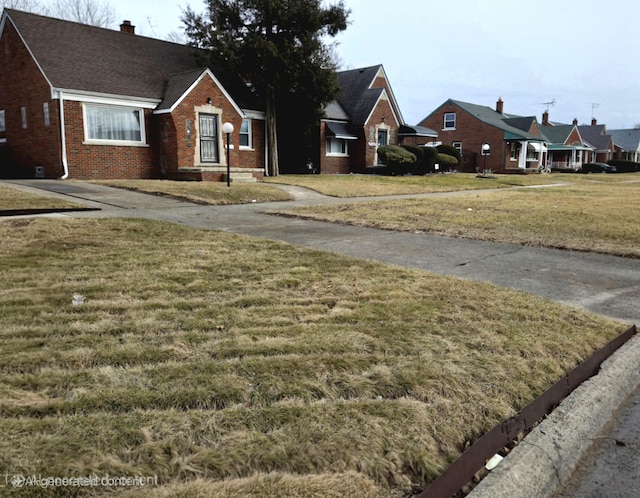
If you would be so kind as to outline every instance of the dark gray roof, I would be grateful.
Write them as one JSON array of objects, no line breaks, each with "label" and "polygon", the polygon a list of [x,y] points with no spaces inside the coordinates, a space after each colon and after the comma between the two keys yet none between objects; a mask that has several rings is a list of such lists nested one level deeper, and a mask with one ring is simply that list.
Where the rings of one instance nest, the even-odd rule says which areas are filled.
[{"label": "dark gray roof", "polygon": [[424,127],[420,126],[410,126],[404,124],[400,126],[399,132],[399,136],[432,137],[434,138],[438,136],[437,132],[429,128]]},{"label": "dark gray roof", "polygon": [[[165,90],[172,76],[203,68],[203,64],[196,59],[196,50],[183,45],[154,39],[13,10],[8,8],[5,13],[14,24],[48,79],[55,88],[130,97],[162,100],[165,96]],[[210,69],[240,107],[254,109],[262,109],[255,97],[238,77],[230,74],[219,64]]]},{"label": "dark gray roof", "polygon": [[156,110],[161,110],[170,109],[184,94],[189,88],[200,76],[203,72],[205,70],[201,68],[190,71],[170,76],[165,88],[163,101],[157,106]]},{"label": "dark gray roof", "polygon": [[341,89],[336,98],[337,101],[351,118],[354,124],[364,124],[372,111],[384,90],[381,88],[370,88],[370,87],[382,65],[369,67],[339,72],[337,73],[339,85]]},{"label": "dark gray roof", "polygon": [[605,125],[583,125],[577,127],[583,140],[587,142],[598,150],[607,150],[609,147],[612,140],[611,135],[607,134]]},{"label": "dark gray roof", "polygon": [[325,111],[325,117],[328,119],[333,119],[347,121],[351,119],[339,102],[335,100],[333,100],[326,106]]},{"label": "dark gray roof", "polygon": [[326,123],[327,131],[328,135],[333,136],[338,139],[349,140],[358,140],[357,134],[352,131],[350,126],[346,123],[342,122],[327,121]]},{"label": "dark gray roof", "polygon": [[617,130],[608,130],[608,133],[612,136],[614,143],[626,151],[636,151],[640,150],[640,129],[619,129]]}]

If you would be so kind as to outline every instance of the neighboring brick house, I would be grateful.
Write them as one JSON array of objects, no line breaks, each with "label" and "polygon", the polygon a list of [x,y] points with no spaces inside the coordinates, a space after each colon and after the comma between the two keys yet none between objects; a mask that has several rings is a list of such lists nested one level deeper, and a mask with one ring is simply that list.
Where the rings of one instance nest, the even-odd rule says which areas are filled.
[{"label": "neighboring brick house", "polygon": [[[489,169],[495,172],[527,172],[538,171],[546,162],[547,149],[546,140],[535,117],[524,117],[503,113],[504,102],[499,98],[494,109],[488,107],[449,99],[440,106],[419,123],[420,126],[436,130],[442,143],[454,146],[459,150],[463,158],[462,170],[469,171]],[[483,144],[489,144],[489,155],[483,154]]]},{"label": "neighboring brick house", "polygon": [[593,162],[595,159],[595,149],[583,139],[576,123],[569,125],[550,122],[548,111],[545,111],[542,116],[542,131],[544,135],[548,140],[548,155],[547,164],[551,170],[556,170],[563,171],[570,170],[574,171],[580,169],[584,163]]},{"label": "neighboring brick house", "polygon": [[320,124],[320,157],[316,159],[319,166],[318,172],[325,174],[345,174],[355,172],[365,172],[367,168],[378,165],[377,147],[390,144],[396,145],[406,139],[431,138],[438,136],[436,132],[420,127],[406,125],[382,65],[339,72],[338,77],[340,91],[335,100],[325,108],[325,117]]},{"label": "neighboring brick house", "polygon": [[[591,125],[581,125],[577,127],[582,137],[588,144],[592,146],[595,151],[595,157],[589,162],[595,162],[606,163],[614,157],[615,151],[615,147],[613,137],[607,133],[606,126],[604,125],[598,125],[596,119],[592,117]],[[577,124],[577,120],[574,120],[574,124]]]},{"label": "neighboring brick house", "polygon": [[231,175],[263,177],[265,162],[265,129],[264,108],[244,82],[218,67],[204,67],[195,56],[194,50],[183,45],[137,36],[131,23],[124,21],[119,32],[7,9],[3,13],[0,23],[0,142],[1,154],[0,176],[7,176],[10,164],[20,166],[22,175],[81,179],[140,178],[175,178],[221,180],[227,169],[224,137],[221,131],[222,124],[228,121],[234,125],[230,155]]},{"label": "neighboring brick house", "polygon": [[608,130],[608,133],[612,136],[616,149],[616,158],[636,162],[640,162],[640,129],[618,129],[616,130]]}]

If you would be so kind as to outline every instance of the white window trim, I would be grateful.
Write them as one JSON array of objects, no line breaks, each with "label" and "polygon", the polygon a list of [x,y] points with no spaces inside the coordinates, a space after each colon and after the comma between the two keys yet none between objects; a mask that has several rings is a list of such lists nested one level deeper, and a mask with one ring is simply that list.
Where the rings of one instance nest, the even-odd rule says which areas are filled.
[{"label": "white window trim", "polygon": [[[253,143],[252,126],[253,124],[252,119],[248,118],[244,118],[242,122],[247,121],[248,123],[248,145],[240,145],[239,149],[242,150],[253,150]],[[239,136],[243,135],[242,134],[241,131],[240,129]]]},{"label": "white window trim", "polygon": [[[347,140],[334,138],[332,137],[326,137],[326,157],[350,157],[349,150],[349,145]],[[329,141],[334,140],[343,143],[345,147],[345,153],[339,152],[329,152]]]},{"label": "white window trim", "polygon": [[[448,113],[444,113],[443,120],[443,130],[455,130],[457,125],[457,116],[455,112],[446,112]],[[448,126],[446,125],[447,121],[451,121],[447,119],[447,115],[453,115],[453,126]]]},{"label": "white window trim", "polygon": [[[83,144],[88,145],[104,145],[121,146],[144,147],[148,147],[146,139],[146,123],[144,109],[140,107],[105,104],[89,103],[82,103],[83,118],[84,138]],[[140,141],[115,140],[101,139],[93,139],[89,138],[88,122],[86,112],[87,106],[92,107],[97,107],[121,109],[138,110],[140,114],[140,127],[141,137]]]},{"label": "white window trim", "polygon": [[454,141],[453,143],[452,141],[452,146],[457,149],[460,154],[462,154],[463,150],[463,145],[461,141]]},{"label": "white window trim", "polygon": [[21,106],[21,117],[22,127],[23,129],[27,129],[28,126],[27,117],[26,107],[25,106]]},{"label": "white window trim", "polygon": [[2,133],[6,132],[6,115],[5,110],[0,110],[0,133]]}]

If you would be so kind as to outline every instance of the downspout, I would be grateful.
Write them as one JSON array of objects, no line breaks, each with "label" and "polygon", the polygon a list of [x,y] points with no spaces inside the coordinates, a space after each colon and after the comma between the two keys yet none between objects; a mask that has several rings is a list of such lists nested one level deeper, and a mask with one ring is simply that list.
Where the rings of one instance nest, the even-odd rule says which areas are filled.
[{"label": "downspout", "polygon": [[64,180],[68,178],[69,174],[67,158],[66,145],[65,123],[64,116],[64,106],[63,93],[59,91],[59,116],[61,131],[61,155],[62,165],[64,173],[60,179]]},{"label": "downspout", "polygon": [[265,116],[264,125],[264,175],[265,177],[269,176],[268,160],[269,154],[269,146],[267,136],[268,138],[267,129],[268,125],[268,121]]}]

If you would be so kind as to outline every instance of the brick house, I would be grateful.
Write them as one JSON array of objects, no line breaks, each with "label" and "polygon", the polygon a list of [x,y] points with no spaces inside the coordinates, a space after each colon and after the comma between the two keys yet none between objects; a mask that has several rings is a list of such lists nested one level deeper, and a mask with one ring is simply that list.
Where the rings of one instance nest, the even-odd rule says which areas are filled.
[{"label": "brick house", "polygon": [[[613,138],[607,131],[605,125],[598,125],[596,119],[592,117],[591,125],[582,125],[578,126],[578,130],[585,141],[592,146],[595,152],[595,157],[588,162],[595,162],[606,163],[614,157],[616,151]],[[573,122],[577,125],[577,120]]]},{"label": "brick house", "polygon": [[20,175],[85,179],[138,178],[161,178],[221,180],[227,171],[225,142],[221,128],[224,122],[232,122],[234,129],[230,154],[231,176],[262,178],[265,164],[265,129],[264,108],[244,82],[219,67],[205,67],[195,56],[194,48],[135,35],[135,28],[127,21],[116,31],[5,9],[0,22],[0,148],[0,176],[7,176],[12,166],[20,167]]},{"label": "brick house", "polygon": [[616,130],[608,130],[608,133],[612,136],[616,149],[616,158],[636,162],[640,162],[640,129],[618,129]]},{"label": "brick house", "polygon": [[[495,109],[488,107],[449,99],[420,122],[420,126],[437,130],[442,143],[454,146],[459,150],[463,159],[463,164],[460,169],[464,171],[475,171],[489,169],[497,173],[523,173],[536,171],[546,163],[547,149],[546,140],[535,117],[524,117],[504,113],[502,99],[498,99]],[[489,144],[488,154],[483,153],[483,144]]]},{"label": "brick house", "polygon": [[544,135],[548,140],[548,153],[547,164],[551,170],[564,171],[570,170],[575,171],[581,168],[582,164],[595,161],[595,152],[593,147],[582,138],[577,124],[577,120],[571,125],[549,122],[549,111],[545,111],[542,116],[542,131]]},{"label": "brick house", "polygon": [[340,91],[335,99],[325,109],[325,116],[320,123],[320,148],[317,163],[319,167],[318,172],[325,174],[343,174],[363,171],[378,164],[377,148],[389,144],[397,145],[405,140],[436,137],[438,133],[422,127],[406,125],[382,65],[368,67],[339,72],[338,77]]}]

